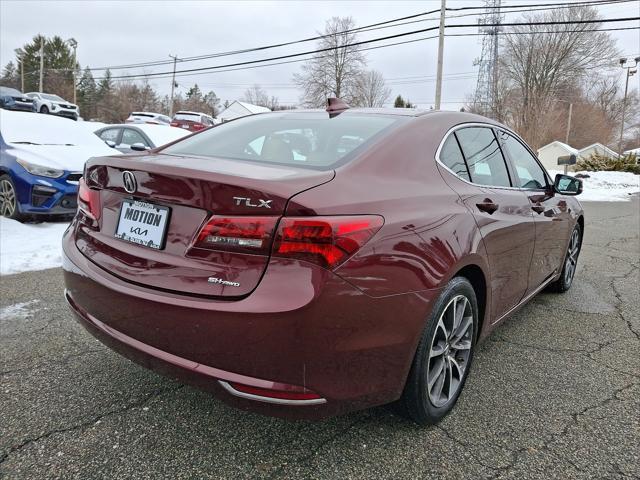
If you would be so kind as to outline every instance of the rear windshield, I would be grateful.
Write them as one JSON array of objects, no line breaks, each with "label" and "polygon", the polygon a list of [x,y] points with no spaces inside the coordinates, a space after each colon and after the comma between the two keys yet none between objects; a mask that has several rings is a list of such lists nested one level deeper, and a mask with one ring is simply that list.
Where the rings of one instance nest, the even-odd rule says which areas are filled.
[{"label": "rear windshield", "polygon": [[223,124],[183,140],[162,150],[166,154],[206,156],[255,161],[262,163],[275,163],[320,169],[330,169],[351,152],[370,141],[384,130],[404,120],[406,118],[378,115],[342,114],[330,119],[326,113],[306,113],[265,114],[245,117]]},{"label": "rear windshield", "polygon": [[174,115],[174,120],[182,120],[195,121],[199,121],[200,119],[200,115],[198,114],[184,113],[178,113]]},{"label": "rear windshield", "polygon": [[152,118],[156,116],[155,114],[140,112],[133,112],[132,111],[131,116],[135,116],[148,117]]}]

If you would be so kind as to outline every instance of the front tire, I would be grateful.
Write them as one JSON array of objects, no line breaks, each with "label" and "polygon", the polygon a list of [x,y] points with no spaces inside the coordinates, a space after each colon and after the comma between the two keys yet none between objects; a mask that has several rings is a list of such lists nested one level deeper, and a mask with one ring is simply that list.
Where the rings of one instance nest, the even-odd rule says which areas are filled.
[{"label": "front tire", "polygon": [[25,218],[19,211],[15,186],[10,176],[5,174],[0,177],[0,215],[1,215],[14,220],[23,221]]},{"label": "front tire", "polygon": [[582,242],[582,229],[579,223],[577,223],[574,228],[571,235],[564,262],[562,272],[558,280],[550,284],[549,289],[550,291],[558,293],[563,293],[569,290],[574,280],[577,264]]},{"label": "front tire", "polygon": [[471,366],[478,329],[478,308],[475,292],[469,281],[463,277],[455,277],[446,285],[435,303],[430,317],[421,337],[401,400],[409,417],[420,425],[432,425],[437,423],[452,410],[463,388]]},{"label": "front tire", "polygon": [[43,105],[40,109],[40,113],[47,114],[49,113],[49,108],[45,105]]}]

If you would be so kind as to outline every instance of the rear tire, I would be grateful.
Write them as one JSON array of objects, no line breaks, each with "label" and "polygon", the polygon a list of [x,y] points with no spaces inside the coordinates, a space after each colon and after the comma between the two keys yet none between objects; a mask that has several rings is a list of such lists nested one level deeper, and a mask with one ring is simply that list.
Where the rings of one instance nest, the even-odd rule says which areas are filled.
[{"label": "rear tire", "polygon": [[14,183],[9,175],[5,174],[0,177],[0,215],[4,216],[8,218],[20,221],[24,221],[26,217],[20,213],[17,199],[17,195]]},{"label": "rear tire", "polygon": [[577,264],[582,242],[582,230],[580,225],[578,222],[572,232],[565,257],[561,274],[557,280],[549,285],[548,290],[557,293],[563,293],[569,290],[574,280]]},{"label": "rear tire", "polygon": [[48,114],[49,112],[48,106],[44,105],[40,108],[40,113],[44,114]]},{"label": "rear tire", "polygon": [[422,334],[401,400],[405,411],[412,420],[421,425],[432,425],[437,423],[452,410],[462,390],[471,367],[478,329],[478,308],[475,292],[469,281],[463,277],[454,277],[444,288],[434,305],[429,319]]}]

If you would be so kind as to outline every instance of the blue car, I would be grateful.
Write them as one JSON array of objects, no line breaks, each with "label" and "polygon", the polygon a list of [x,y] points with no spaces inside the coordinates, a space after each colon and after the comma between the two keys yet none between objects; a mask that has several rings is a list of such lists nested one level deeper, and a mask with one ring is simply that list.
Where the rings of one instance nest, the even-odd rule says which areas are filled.
[{"label": "blue car", "polygon": [[108,146],[95,135],[75,122],[71,122],[63,118],[41,115],[34,113],[0,110],[0,215],[21,221],[43,215],[70,216],[76,213],[78,182],[82,175],[84,164],[92,156],[118,155],[119,153]]},{"label": "blue car", "polygon": [[12,110],[18,110],[31,112],[36,111],[34,100],[18,90],[12,88],[0,86],[0,108]]}]

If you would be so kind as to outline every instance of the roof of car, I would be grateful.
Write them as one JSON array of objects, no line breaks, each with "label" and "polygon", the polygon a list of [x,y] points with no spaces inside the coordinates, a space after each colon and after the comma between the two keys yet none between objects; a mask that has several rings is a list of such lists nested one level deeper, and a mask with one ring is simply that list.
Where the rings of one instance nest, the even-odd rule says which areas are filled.
[{"label": "roof of car", "polygon": [[176,115],[179,114],[185,114],[200,115],[209,116],[211,115],[202,112],[188,111],[179,111],[175,113]]}]

